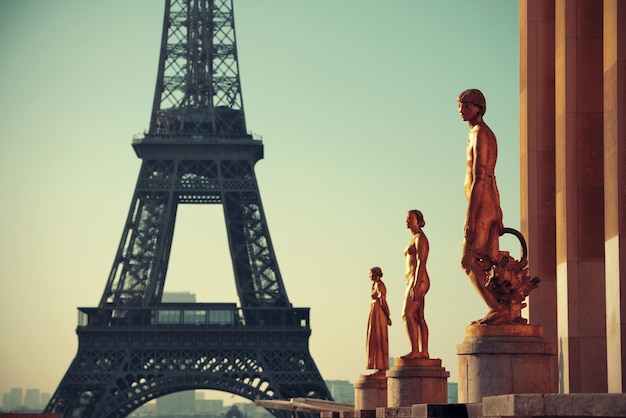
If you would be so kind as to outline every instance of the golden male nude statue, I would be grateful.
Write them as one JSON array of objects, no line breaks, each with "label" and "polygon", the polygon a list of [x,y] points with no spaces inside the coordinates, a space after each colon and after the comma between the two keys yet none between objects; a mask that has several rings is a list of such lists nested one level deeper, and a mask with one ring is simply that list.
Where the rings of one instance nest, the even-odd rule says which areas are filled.
[{"label": "golden male nude statue", "polygon": [[495,135],[483,119],[486,109],[486,102],[481,90],[469,89],[459,94],[457,101],[459,112],[462,120],[467,122],[469,127],[469,136],[467,142],[466,172],[464,190],[468,205],[465,219],[463,252],[461,264],[473,285],[490,309],[484,318],[473,322],[481,324],[495,324],[508,321],[508,314],[502,305],[486,287],[491,268],[499,260],[499,236],[503,233],[502,211],[500,205],[500,198],[495,176],[495,171],[498,149]]}]

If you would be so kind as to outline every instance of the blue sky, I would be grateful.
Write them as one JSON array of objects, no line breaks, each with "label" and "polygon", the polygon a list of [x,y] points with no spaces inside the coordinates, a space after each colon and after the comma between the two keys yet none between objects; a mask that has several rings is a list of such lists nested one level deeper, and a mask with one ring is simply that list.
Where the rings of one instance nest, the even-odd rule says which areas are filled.
[{"label": "blue sky", "polygon": [[[265,156],[255,167],[272,241],[290,300],[297,307],[311,307],[311,352],[324,378],[355,381],[365,371],[365,333],[369,303],[369,268],[378,264],[383,270],[393,322],[390,332],[390,356],[404,355],[410,347],[400,315],[404,290],[404,249],[411,235],[404,225],[405,211],[415,208],[423,211],[431,250],[428,265],[432,285],[425,302],[432,358],[441,358],[453,381],[457,381],[456,345],[463,341],[465,326],[487,310],[459,266],[466,201],[463,192],[466,127],[457,114],[456,95],[466,88],[481,88],[487,99],[486,121],[498,136],[500,154],[496,170],[506,226],[519,228],[519,134],[518,1],[509,0],[449,0],[427,1],[320,0],[313,2],[279,0],[234,0],[241,81],[248,129],[263,137]],[[98,305],[123,228],[140,166],[130,144],[133,135],[148,128],[156,75],[163,9],[161,1],[0,0],[0,245],[0,394],[18,386],[53,392],[77,351],[76,307]],[[189,291],[205,302],[237,302],[221,206],[184,206],[180,207],[165,291]],[[519,258],[517,241],[503,240],[501,246]]]}]

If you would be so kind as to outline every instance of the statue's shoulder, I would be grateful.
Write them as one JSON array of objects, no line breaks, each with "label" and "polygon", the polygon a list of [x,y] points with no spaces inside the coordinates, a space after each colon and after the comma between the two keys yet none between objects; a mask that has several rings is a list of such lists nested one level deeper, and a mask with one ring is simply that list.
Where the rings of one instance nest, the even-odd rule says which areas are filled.
[{"label": "statue's shoulder", "polygon": [[474,127],[473,136],[474,146],[486,147],[485,146],[489,147],[494,145],[496,141],[495,135],[488,125],[484,123],[480,123]]},{"label": "statue's shoulder", "polygon": [[482,137],[495,137],[494,133],[493,132],[489,126],[483,121],[473,127],[476,129],[477,134],[481,136]]}]

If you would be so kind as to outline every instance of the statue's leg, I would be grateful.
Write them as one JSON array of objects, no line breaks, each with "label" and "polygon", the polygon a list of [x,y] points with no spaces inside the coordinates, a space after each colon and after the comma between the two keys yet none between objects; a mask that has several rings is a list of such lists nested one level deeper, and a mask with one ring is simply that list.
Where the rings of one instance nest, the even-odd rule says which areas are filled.
[{"label": "statue's leg", "polygon": [[403,312],[403,317],[407,331],[410,343],[411,351],[407,354],[401,357],[404,358],[415,358],[419,352],[419,331],[418,324],[416,318],[416,303],[407,295]]},{"label": "statue's leg", "polygon": [[470,281],[490,310],[485,317],[472,322],[481,324],[492,323],[497,321],[501,322],[506,314],[506,310],[498,300],[489,288],[485,286],[487,282],[487,275],[485,268],[479,256],[465,246],[469,250],[464,252],[462,260],[462,265]]},{"label": "statue's leg", "polygon": [[420,338],[420,358],[429,358],[429,351],[428,347],[429,335],[428,327],[425,319],[424,310],[424,306],[425,298],[422,296],[420,306],[418,310],[418,318]]}]

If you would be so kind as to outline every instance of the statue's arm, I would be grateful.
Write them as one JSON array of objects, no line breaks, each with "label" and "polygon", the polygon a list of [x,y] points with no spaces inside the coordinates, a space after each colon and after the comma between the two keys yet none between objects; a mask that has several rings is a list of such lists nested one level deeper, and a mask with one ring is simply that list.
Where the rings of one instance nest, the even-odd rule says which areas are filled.
[{"label": "statue's arm", "polygon": [[388,325],[391,325],[391,320],[389,307],[386,300],[386,288],[383,287],[380,298],[379,298],[381,305],[381,307],[387,318],[387,321]]},{"label": "statue's arm", "polygon": [[477,128],[470,152],[472,157],[471,162],[472,180],[470,185],[470,189],[468,202],[468,206],[465,223],[465,232],[467,241],[473,241],[476,233],[476,227],[479,209],[483,200],[487,198],[485,189],[484,174],[489,171],[487,166],[489,158],[489,140],[486,134],[481,130]]},{"label": "statue's arm", "polygon": [[415,274],[411,290],[411,298],[415,301],[416,292],[423,281],[423,278],[426,271],[426,264],[428,256],[429,251],[429,247],[428,240],[422,236],[415,241],[416,249],[416,263]]}]

